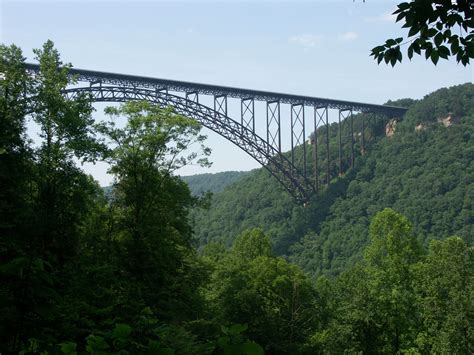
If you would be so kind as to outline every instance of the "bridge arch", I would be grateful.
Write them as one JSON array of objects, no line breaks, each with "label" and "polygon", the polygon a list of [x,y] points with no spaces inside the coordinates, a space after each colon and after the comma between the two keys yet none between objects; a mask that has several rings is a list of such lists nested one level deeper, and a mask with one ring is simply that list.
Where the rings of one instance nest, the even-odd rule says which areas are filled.
[{"label": "bridge arch", "polygon": [[287,158],[265,140],[250,129],[223,113],[188,98],[170,94],[165,91],[123,86],[98,86],[73,88],[65,91],[65,95],[71,99],[83,94],[89,95],[92,102],[111,102],[146,101],[164,107],[172,106],[177,113],[194,119],[231,142],[248,154],[270,172],[291,195],[299,202],[307,202],[314,191],[311,184],[295,167]]},{"label": "bridge arch", "polygon": [[[354,165],[356,133],[361,135],[361,151],[365,153],[364,117],[360,133],[354,131],[353,112],[370,113],[374,119],[378,116],[385,118],[401,118],[407,110],[406,108],[317,97],[297,95],[173,80],[72,68],[67,71],[73,82],[89,83],[89,87],[67,89],[65,94],[72,97],[82,92],[90,95],[92,102],[124,102],[132,100],[144,100],[162,106],[174,106],[178,113],[194,118],[208,128],[216,132],[242,149],[267,169],[298,202],[307,202],[313,193],[319,191],[319,186],[323,184],[328,185],[334,176],[330,167],[331,158],[329,140],[330,123],[328,117],[328,110],[338,110],[338,128],[339,176],[344,175],[346,167],[342,161],[346,159],[343,145],[348,144],[350,148],[350,168]],[[308,173],[305,121],[305,108],[313,108],[312,129],[313,173]],[[285,105],[290,108],[289,127],[284,130],[290,134],[291,149],[287,156],[281,152],[281,133],[283,129],[280,112],[280,105]],[[255,133],[255,102],[264,102],[266,106],[266,140]],[[227,99],[240,100],[240,123],[227,115]],[[214,99],[214,110],[197,102],[200,94]],[[39,64],[25,63],[26,71],[34,76],[40,71]],[[302,147],[303,155],[297,158],[296,147]],[[350,132],[347,136],[342,136],[343,126]],[[169,94],[169,91],[176,93],[180,96]],[[322,166],[326,159],[326,167]]]}]

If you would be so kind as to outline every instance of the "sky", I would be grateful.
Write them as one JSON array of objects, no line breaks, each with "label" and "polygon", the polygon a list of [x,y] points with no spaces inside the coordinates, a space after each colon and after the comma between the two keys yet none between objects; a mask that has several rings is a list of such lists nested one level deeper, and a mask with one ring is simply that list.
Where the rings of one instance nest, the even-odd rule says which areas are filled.
[{"label": "sky", "polygon": [[[436,67],[419,56],[412,61],[406,60],[394,68],[377,64],[369,55],[370,49],[389,39],[407,34],[391,15],[399,1],[379,0],[285,1],[258,0],[250,1],[225,0],[205,1],[114,1],[110,0],[94,1],[46,1],[0,0],[0,43],[20,45],[27,60],[34,63],[33,48],[39,48],[48,39],[53,40],[63,59],[78,68],[263,90],[295,94],[381,104],[390,99],[409,98],[419,99],[433,91],[440,88],[474,81],[473,66],[463,67],[454,60],[447,61],[441,60]],[[205,130],[208,137],[207,145],[214,149],[210,159],[214,165],[209,169],[194,166],[185,168],[179,173],[183,175],[233,170],[248,170],[260,166],[250,156],[215,133]],[[103,185],[109,185],[112,179],[105,164],[85,165],[85,170],[93,175]],[[97,105],[96,119],[103,119],[103,106]],[[230,114],[239,117],[239,112],[229,110]],[[282,123],[290,118],[282,116]]]}]

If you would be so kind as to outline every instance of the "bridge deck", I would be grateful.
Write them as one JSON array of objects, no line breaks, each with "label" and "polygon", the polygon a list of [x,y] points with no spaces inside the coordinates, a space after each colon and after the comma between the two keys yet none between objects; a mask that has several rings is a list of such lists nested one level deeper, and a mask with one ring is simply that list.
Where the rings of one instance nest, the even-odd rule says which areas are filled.
[{"label": "bridge deck", "polygon": [[[205,95],[224,96],[235,98],[247,99],[251,98],[257,100],[271,102],[277,101],[288,104],[302,104],[307,106],[322,107],[326,107],[334,109],[379,113],[389,116],[401,116],[408,110],[405,108],[348,101],[306,96],[238,88],[197,83],[139,76],[88,70],[72,68],[69,73],[76,76],[78,81],[93,83],[99,83],[124,86],[138,87],[158,90],[162,90],[166,89],[170,91],[196,93]],[[36,64],[26,63],[26,68],[34,72],[39,71],[39,65]]]}]

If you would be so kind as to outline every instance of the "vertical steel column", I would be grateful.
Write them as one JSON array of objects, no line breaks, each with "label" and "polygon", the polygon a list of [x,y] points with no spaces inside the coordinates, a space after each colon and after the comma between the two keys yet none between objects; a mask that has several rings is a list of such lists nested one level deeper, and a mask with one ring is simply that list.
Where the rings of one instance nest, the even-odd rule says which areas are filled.
[{"label": "vertical steel column", "polygon": [[373,116],[373,136],[374,142],[377,141],[377,127],[376,123],[377,123],[376,121],[377,117],[375,113]]},{"label": "vertical steel column", "polygon": [[[343,125],[348,117],[350,116],[351,118],[351,130],[350,128],[351,136],[351,166],[353,166],[353,161],[354,157],[353,150],[354,141],[353,136],[353,124],[352,109],[339,109],[339,121],[338,119],[339,125],[339,143],[339,176],[342,176],[344,172],[343,166],[343,162],[342,133]],[[345,116],[344,112],[348,112]]]},{"label": "vertical steel column", "polygon": [[227,115],[227,96],[225,95],[215,95],[214,98],[214,108],[215,114],[220,113],[225,115],[226,117]]},{"label": "vertical steel column", "polygon": [[246,128],[252,131],[253,132],[255,132],[255,112],[254,99],[252,98],[246,98],[241,100],[241,119],[242,131]]},{"label": "vertical steel column", "polygon": [[330,183],[330,153],[329,134],[329,125],[328,108],[326,107],[326,141],[327,161],[327,179],[326,183],[328,187]]},{"label": "vertical steel column", "polygon": [[199,103],[199,99],[198,92],[195,91],[191,92],[187,92],[185,93],[186,103],[187,108],[189,105],[189,104],[188,100],[197,103]]},{"label": "vertical steel column", "polygon": [[364,128],[366,129],[368,128],[366,136],[364,138],[364,151],[366,147],[366,143],[370,141],[371,142],[375,140],[375,128],[376,130],[375,123],[375,114],[371,113],[370,113],[366,115],[367,119],[367,124],[366,126],[364,121]]},{"label": "vertical steel column", "polygon": [[[303,103],[299,104],[292,104],[291,107],[291,159],[292,165],[298,168],[297,164],[295,164],[295,149],[298,145],[302,145],[303,149],[303,175],[306,179],[306,158],[305,125],[305,115],[304,104]],[[299,128],[298,132],[294,128]]]},{"label": "vertical steel column", "polygon": [[266,107],[267,129],[266,133],[267,137],[267,143],[271,146],[277,148],[278,152],[281,153],[281,135],[280,112],[280,101],[267,101]]},{"label": "vertical steel column", "polygon": [[350,131],[351,137],[351,169],[352,167],[353,169],[355,160],[354,147],[355,142],[354,137],[354,121],[352,112],[352,108],[349,112],[351,123],[350,121],[351,127]]},{"label": "vertical steel column", "polygon": [[342,171],[342,128],[341,120],[342,112],[343,111],[339,110],[338,123],[338,134],[339,140],[338,138],[339,154],[339,176],[342,176],[343,172]]},{"label": "vertical steel column", "polygon": [[364,113],[361,117],[362,121],[362,125],[361,140],[361,155],[365,155],[365,115]]},{"label": "vertical steel column", "polygon": [[318,160],[318,131],[317,109],[318,108],[314,107],[314,130],[312,143],[313,147],[313,158],[314,180],[314,187],[316,192],[318,192],[319,188],[319,181]]},{"label": "vertical steel column", "polygon": [[313,144],[314,166],[315,190],[318,191],[319,189],[319,176],[320,172],[319,168],[318,145],[320,141],[318,133],[318,128],[320,131],[322,126],[326,126],[326,147],[327,169],[327,175],[326,179],[329,184],[329,135],[328,112],[328,106],[324,106],[320,107],[314,107],[314,139]]}]

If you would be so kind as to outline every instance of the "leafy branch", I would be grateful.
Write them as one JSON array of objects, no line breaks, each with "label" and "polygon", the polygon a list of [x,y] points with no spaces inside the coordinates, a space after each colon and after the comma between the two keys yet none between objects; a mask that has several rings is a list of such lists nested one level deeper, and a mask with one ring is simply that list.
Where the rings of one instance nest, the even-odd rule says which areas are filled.
[{"label": "leafy branch", "polygon": [[373,48],[370,55],[374,57],[380,65],[382,61],[395,67],[396,62],[401,62],[403,58],[401,47],[408,44],[407,55],[410,61],[415,54],[420,55],[424,54],[426,59],[431,61],[436,65],[440,58],[447,60],[451,57],[455,57],[458,63],[467,66],[474,57],[474,3],[469,0],[439,0],[435,1],[421,0],[400,3],[392,15],[397,15],[396,22],[404,21],[402,28],[408,28],[407,41],[403,43],[403,37],[388,40],[383,44]]}]

